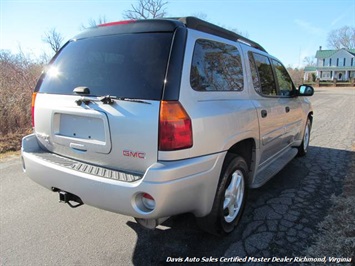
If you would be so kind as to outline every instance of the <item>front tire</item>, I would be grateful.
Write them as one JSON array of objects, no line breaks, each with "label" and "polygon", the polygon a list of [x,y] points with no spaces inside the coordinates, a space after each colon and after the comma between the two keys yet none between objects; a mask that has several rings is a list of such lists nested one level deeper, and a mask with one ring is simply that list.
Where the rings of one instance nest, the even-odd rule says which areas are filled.
[{"label": "front tire", "polygon": [[301,144],[298,148],[298,156],[305,156],[307,154],[310,140],[311,126],[311,122],[309,118],[308,117],[304,132],[303,139]]},{"label": "front tire", "polygon": [[232,154],[227,154],[221,173],[220,179],[212,209],[210,214],[201,218],[197,218],[197,222],[202,229],[210,233],[217,235],[224,235],[232,232],[238,223],[242,215],[245,206],[246,192],[246,183],[248,171],[248,167],[244,158],[238,155]]}]

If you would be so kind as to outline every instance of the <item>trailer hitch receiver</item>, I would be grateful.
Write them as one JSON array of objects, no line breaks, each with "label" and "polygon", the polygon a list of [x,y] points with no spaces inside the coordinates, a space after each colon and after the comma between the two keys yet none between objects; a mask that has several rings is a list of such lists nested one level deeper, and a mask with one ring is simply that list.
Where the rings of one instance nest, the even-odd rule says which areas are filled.
[{"label": "trailer hitch receiver", "polygon": [[59,194],[59,202],[67,203],[71,208],[76,208],[84,204],[82,200],[77,196],[71,193],[54,188],[52,188],[52,191],[60,193]]}]

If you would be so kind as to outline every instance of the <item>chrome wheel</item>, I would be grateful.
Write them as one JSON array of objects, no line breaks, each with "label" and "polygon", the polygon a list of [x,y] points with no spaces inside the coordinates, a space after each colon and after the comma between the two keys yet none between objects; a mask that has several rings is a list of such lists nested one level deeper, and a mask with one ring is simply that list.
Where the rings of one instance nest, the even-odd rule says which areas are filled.
[{"label": "chrome wheel", "polygon": [[225,196],[223,205],[224,219],[227,223],[231,223],[237,216],[239,213],[241,209],[244,197],[244,179],[242,171],[238,170],[236,170],[232,175],[230,183],[228,187],[225,191]]}]

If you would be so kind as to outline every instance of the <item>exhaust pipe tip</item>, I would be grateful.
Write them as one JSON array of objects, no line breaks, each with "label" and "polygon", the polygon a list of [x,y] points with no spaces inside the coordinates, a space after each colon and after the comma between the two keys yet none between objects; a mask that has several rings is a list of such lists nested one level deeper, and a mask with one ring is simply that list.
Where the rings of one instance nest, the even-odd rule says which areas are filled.
[{"label": "exhaust pipe tip", "polygon": [[136,222],[145,228],[150,229],[154,229],[159,225],[166,221],[166,220],[171,217],[164,217],[156,219],[151,219],[135,218]]}]

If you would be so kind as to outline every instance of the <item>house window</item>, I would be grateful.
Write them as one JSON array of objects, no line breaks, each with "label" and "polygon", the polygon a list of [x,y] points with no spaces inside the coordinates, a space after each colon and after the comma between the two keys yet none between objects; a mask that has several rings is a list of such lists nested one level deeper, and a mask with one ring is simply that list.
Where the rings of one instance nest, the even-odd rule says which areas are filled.
[{"label": "house window", "polygon": [[330,77],[330,72],[323,72],[322,74],[322,78],[327,79],[331,78]]},{"label": "house window", "polygon": [[346,58],[344,58],[343,65],[344,67],[346,64]]},{"label": "house window", "polygon": [[325,59],[323,59],[323,66],[325,66]]},{"label": "house window", "polygon": [[339,66],[339,58],[337,58],[337,61],[336,66]]},{"label": "house window", "polygon": [[331,66],[332,60],[333,59],[329,58],[329,66]]},{"label": "house window", "polygon": [[354,58],[351,58],[351,62],[350,66],[354,66]]}]

